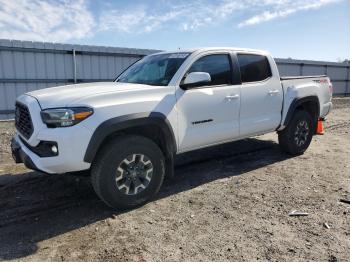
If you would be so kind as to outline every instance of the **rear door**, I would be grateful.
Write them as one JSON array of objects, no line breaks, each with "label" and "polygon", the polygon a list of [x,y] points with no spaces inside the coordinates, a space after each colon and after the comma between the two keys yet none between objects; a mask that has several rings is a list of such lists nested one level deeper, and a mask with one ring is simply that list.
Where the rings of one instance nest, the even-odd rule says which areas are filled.
[{"label": "rear door", "polygon": [[[233,61],[230,54],[228,53],[220,53],[200,55],[196,58],[184,75],[184,77],[191,72],[206,72],[210,74],[212,82],[192,89],[184,90],[180,88],[176,92],[179,123],[179,148],[180,152],[191,150],[209,145],[231,140],[239,136],[239,117],[240,95],[240,84],[235,82],[232,73]],[[237,76],[239,77],[238,65],[234,67],[237,72]]]},{"label": "rear door", "polygon": [[271,68],[270,61],[266,56],[262,55],[247,53],[238,53],[237,56],[241,74],[242,85],[241,92],[240,126],[240,136],[243,137],[275,130],[279,126],[281,119],[281,113],[283,98],[283,92],[279,77],[278,72],[274,72]]}]

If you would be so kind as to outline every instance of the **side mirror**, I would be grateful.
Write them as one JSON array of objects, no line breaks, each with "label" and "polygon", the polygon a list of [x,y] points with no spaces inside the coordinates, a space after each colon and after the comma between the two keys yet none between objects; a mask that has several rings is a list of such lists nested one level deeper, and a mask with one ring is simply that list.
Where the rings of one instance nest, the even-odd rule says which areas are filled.
[{"label": "side mirror", "polygon": [[185,89],[189,89],[193,87],[195,87],[202,86],[211,82],[211,77],[209,73],[205,72],[192,72],[188,74],[184,80],[183,84],[180,85],[181,88]]}]

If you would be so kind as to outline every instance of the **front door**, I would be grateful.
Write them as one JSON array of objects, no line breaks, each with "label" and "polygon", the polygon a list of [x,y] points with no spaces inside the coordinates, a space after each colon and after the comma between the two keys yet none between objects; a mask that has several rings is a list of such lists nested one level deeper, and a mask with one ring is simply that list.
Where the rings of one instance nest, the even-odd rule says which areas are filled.
[{"label": "front door", "polygon": [[178,114],[179,136],[179,151],[182,152],[191,150],[222,142],[231,140],[239,136],[239,120],[240,98],[240,84],[234,85],[232,81],[232,64],[230,54],[219,53],[219,54],[204,55],[198,58],[190,67],[186,74],[192,72],[206,72],[210,74],[211,78],[211,82],[195,88],[184,90],[179,88],[176,93]]}]

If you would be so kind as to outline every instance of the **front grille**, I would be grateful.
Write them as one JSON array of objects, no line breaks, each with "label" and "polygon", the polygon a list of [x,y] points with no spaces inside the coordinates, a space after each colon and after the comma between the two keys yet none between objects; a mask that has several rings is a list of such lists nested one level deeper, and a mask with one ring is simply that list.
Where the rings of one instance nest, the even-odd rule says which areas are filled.
[{"label": "front grille", "polygon": [[16,104],[15,117],[15,125],[18,131],[27,139],[29,139],[33,132],[33,126],[29,110],[28,111],[28,107],[22,104],[17,102]]}]

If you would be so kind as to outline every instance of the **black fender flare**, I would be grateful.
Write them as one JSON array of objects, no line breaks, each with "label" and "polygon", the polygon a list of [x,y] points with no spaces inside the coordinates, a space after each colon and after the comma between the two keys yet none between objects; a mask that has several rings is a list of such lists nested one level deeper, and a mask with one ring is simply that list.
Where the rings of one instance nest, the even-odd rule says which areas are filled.
[{"label": "black fender flare", "polygon": [[319,100],[317,96],[308,96],[300,98],[295,98],[290,105],[284,121],[284,126],[287,126],[291,120],[297,107],[307,102],[312,102],[316,103],[317,107],[316,111],[316,115],[319,116],[320,110],[320,105]]},{"label": "black fender flare", "polygon": [[164,114],[157,112],[145,112],[143,113],[138,113],[125,115],[109,119],[101,123],[95,130],[91,138],[89,143],[84,157],[84,161],[88,163],[92,163],[100,147],[106,138],[116,132],[121,131],[128,128],[147,125],[155,125],[161,129],[164,135],[165,139],[167,154],[169,154],[165,157],[171,157],[175,153],[177,149],[176,142],[173,130],[168,120]]}]

